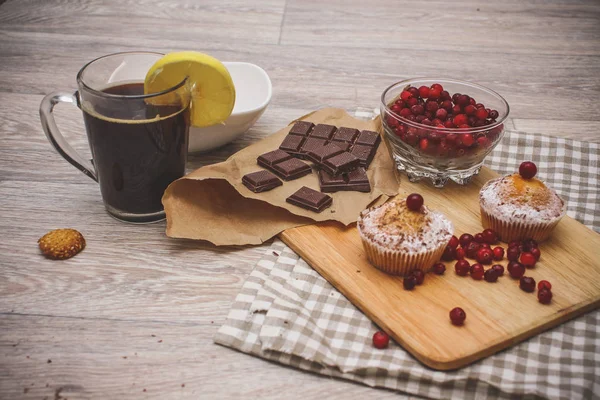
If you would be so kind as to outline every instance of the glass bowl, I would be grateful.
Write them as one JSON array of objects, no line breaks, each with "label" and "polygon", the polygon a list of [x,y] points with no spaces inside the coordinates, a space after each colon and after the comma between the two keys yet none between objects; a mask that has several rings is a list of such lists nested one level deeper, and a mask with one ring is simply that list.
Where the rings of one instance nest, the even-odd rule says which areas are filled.
[{"label": "glass bowl", "polygon": [[[382,93],[380,107],[382,123],[388,143],[398,170],[406,172],[410,181],[415,182],[425,178],[430,179],[434,186],[441,188],[450,179],[461,185],[467,184],[473,176],[479,172],[485,158],[501,140],[505,132],[504,123],[509,113],[509,106],[505,99],[493,90],[474,83],[452,79],[432,78],[414,78],[398,82],[390,86]],[[456,106],[451,96],[456,93],[467,95],[475,101],[463,105],[461,113],[465,115],[462,119],[471,117],[471,126],[451,127],[443,126],[445,119],[436,118],[435,111],[425,111],[426,120],[417,123],[417,114],[407,115],[415,100],[408,103],[400,97],[402,92],[412,87],[417,88],[424,86],[429,88],[434,84],[440,84],[449,93],[451,105]],[[482,120],[475,115],[466,116],[464,107],[470,104],[476,108],[483,104],[489,116]],[[442,94],[442,98],[437,100],[438,108],[443,108],[442,99],[448,99],[448,94]],[[419,103],[425,108],[431,99]],[[446,102],[446,111],[451,110]],[[494,109],[499,114],[491,113]]]}]

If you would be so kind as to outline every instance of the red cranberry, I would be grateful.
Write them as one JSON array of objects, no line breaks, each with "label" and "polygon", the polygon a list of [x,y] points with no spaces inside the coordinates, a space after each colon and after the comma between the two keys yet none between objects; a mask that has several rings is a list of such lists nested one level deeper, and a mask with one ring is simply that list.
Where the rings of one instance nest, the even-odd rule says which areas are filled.
[{"label": "red cranberry", "polygon": [[488,116],[488,111],[485,110],[487,109],[479,108],[481,109],[477,109],[475,115],[479,120],[486,120]]},{"label": "red cranberry", "polygon": [[414,97],[419,97],[419,92],[417,88],[415,87],[411,87],[407,89],[412,95]]},{"label": "red cranberry", "polygon": [[403,286],[405,290],[412,290],[417,284],[417,278],[412,275],[409,275],[403,279]]},{"label": "red cranberry", "polygon": [[420,285],[424,282],[425,274],[422,270],[413,270],[410,275],[416,278],[416,284],[419,285]]},{"label": "red cranberry", "polygon": [[425,118],[426,120],[426,116],[424,115],[415,115],[417,116],[412,115],[415,117],[415,121],[419,123],[421,123]]},{"label": "red cranberry", "polygon": [[423,198],[420,194],[414,193],[408,196],[406,200],[406,204],[409,210],[416,211],[420,211],[421,208],[424,202]]},{"label": "red cranberry", "polygon": [[538,290],[545,289],[551,290],[552,288],[552,286],[550,282],[546,280],[540,280],[538,284]]},{"label": "red cranberry", "polygon": [[469,101],[470,105],[471,105],[475,106],[477,103],[475,99],[471,97],[470,97]]},{"label": "red cranberry", "polygon": [[[475,140],[472,134],[470,133],[464,133],[460,134],[460,140],[463,145],[467,147],[468,147],[474,144]],[[467,124],[466,128],[470,127]],[[462,128],[464,126],[458,126]]]},{"label": "red cranberry", "polygon": [[477,242],[473,241],[474,242],[470,242],[465,249],[466,255],[469,258],[475,259],[480,246],[479,245]]},{"label": "red cranberry", "polygon": [[404,90],[403,92],[402,90],[400,97],[403,101],[407,101],[409,98],[413,97],[412,93],[406,90]]},{"label": "red cranberry", "polygon": [[456,100],[455,103],[463,107],[464,107],[470,104],[470,97],[467,95],[461,94],[463,95],[459,95]]},{"label": "red cranberry", "polygon": [[484,248],[491,249],[491,246],[487,243],[479,243],[480,247],[480,248]]},{"label": "red cranberry", "polygon": [[408,108],[402,108],[399,113],[400,116],[405,118],[409,116],[410,115],[412,115],[412,111]]},{"label": "red cranberry", "polygon": [[471,242],[475,239],[474,238],[471,234],[465,233],[460,236],[459,241],[460,245],[464,248],[465,247]]},{"label": "red cranberry", "polygon": [[447,245],[455,249],[458,247],[459,244],[459,240],[454,234]]},{"label": "red cranberry", "polygon": [[521,252],[520,251],[519,247],[509,247],[506,253],[506,256],[509,261],[517,261],[519,258]]},{"label": "red cranberry", "polygon": [[421,115],[423,114],[425,110],[423,106],[419,104],[418,104],[411,107],[411,112],[416,116]]},{"label": "red cranberry", "polygon": [[469,262],[463,259],[456,262],[455,266],[455,270],[456,274],[460,276],[467,276],[470,270],[470,266]]},{"label": "red cranberry", "polygon": [[535,256],[531,253],[527,252],[523,252],[520,256],[520,262],[527,268],[531,268],[535,265],[536,261]]},{"label": "red cranberry", "polygon": [[[451,97],[448,91],[439,89],[441,90],[440,95],[440,99],[446,101],[451,99]],[[432,87],[433,89],[433,86]]]},{"label": "red cranberry", "polygon": [[491,110],[489,113],[489,118],[493,119],[497,119],[499,115],[498,111],[496,110]]},{"label": "red cranberry", "polygon": [[478,263],[476,263],[470,266],[470,275],[473,279],[478,280],[479,280],[483,279],[484,275],[484,266]]},{"label": "red cranberry", "polygon": [[377,331],[373,336],[372,338],[373,346],[378,349],[383,349],[388,347],[390,338],[388,334],[382,331]]},{"label": "red cranberry", "polygon": [[422,86],[418,88],[419,92],[419,93],[422,98],[427,98],[429,97],[429,93],[430,91],[429,87],[425,86]]},{"label": "red cranberry", "polygon": [[524,275],[525,271],[525,267],[520,263],[515,261],[511,261],[508,265],[507,269],[511,277],[515,279],[521,278]]},{"label": "red cranberry", "polygon": [[498,238],[497,233],[492,229],[485,229],[482,233],[483,238],[486,243],[493,244],[497,242]]},{"label": "red cranberry", "polygon": [[456,251],[456,249],[448,245],[444,250],[441,259],[445,261],[451,261],[455,259]]},{"label": "red cranberry", "polygon": [[460,93],[456,93],[452,95],[452,101],[455,103],[457,103],[459,95],[460,97],[461,95]]},{"label": "red cranberry", "polygon": [[438,110],[439,106],[438,106],[437,102],[433,101],[429,100],[431,101],[427,101],[425,105],[426,110],[430,112],[435,112]]},{"label": "red cranberry", "polygon": [[520,278],[519,287],[524,291],[530,293],[534,291],[535,291],[536,284],[534,279],[531,277],[523,276]]},{"label": "red cranberry", "polygon": [[452,114],[457,115],[461,114],[462,113],[462,109],[460,105],[455,104],[452,108]]},{"label": "red cranberry", "polygon": [[486,108],[484,107],[486,106],[481,103],[476,103],[475,106],[477,109],[484,108]]},{"label": "red cranberry", "polygon": [[481,248],[476,252],[476,257],[477,261],[483,264],[491,264],[493,260],[493,253],[491,249],[485,248]]},{"label": "red cranberry", "polygon": [[416,121],[416,118],[412,113],[411,111],[411,115],[410,115],[406,117],[404,117],[410,121]]},{"label": "red cranberry", "polygon": [[508,245],[508,248],[517,247],[517,248],[521,246],[522,246],[521,242],[517,240],[515,240],[511,241]]},{"label": "red cranberry", "polygon": [[432,270],[435,274],[439,275],[443,275],[445,272],[446,268],[444,264],[442,263],[437,263],[433,265]]},{"label": "red cranberry", "polygon": [[465,257],[466,256],[465,249],[461,247],[462,248],[457,248],[456,251],[455,258],[458,260],[463,260]]},{"label": "red cranberry", "polygon": [[441,90],[433,88],[431,90],[430,88],[429,98],[435,100],[439,99],[441,96],[441,94],[442,90]]},{"label": "red cranberry", "polygon": [[438,83],[435,83],[431,85],[431,89],[437,90],[441,91],[440,92],[444,90],[442,85]]},{"label": "red cranberry", "polygon": [[545,288],[541,288],[543,289],[538,290],[537,297],[538,297],[538,301],[543,304],[549,304],[551,301],[553,296],[551,290]]},{"label": "red cranberry", "polygon": [[491,269],[495,270],[498,276],[502,276],[504,273],[504,268],[502,265],[498,264],[493,264],[495,265],[492,265]]},{"label": "red cranberry", "polygon": [[525,179],[529,179],[533,178],[536,174],[537,172],[537,168],[536,166],[533,162],[528,161],[521,163],[521,164],[519,168],[519,174]]},{"label": "red cranberry", "polygon": [[451,319],[452,324],[459,326],[463,324],[466,318],[466,314],[462,308],[458,307],[452,309],[449,313],[450,321]]},{"label": "red cranberry", "polygon": [[416,97],[410,97],[406,102],[406,106],[409,108],[415,105],[419,104],[419,99]]},{"label": "red cranberry", "polygon": [[466,115],[464,114],[460,114],[460,113],[454,117],[453,120],[454,124],[458,126],[465,124],[468,122],[468,119]]},{"label": "red cranberry", "polygon": [[484,272],[484,277],[485,281],[492,283],[497,281],[498,277],[499,276],[497,271],[492,268],[489,269]]},{"label": "red cranberry", "polygon": [[503,259],[505,250],[502,247],[498,246],[494,248],[493,249],[493,258],[495,261],[499,261]]},{"label": "red cranberry", "polygon": [[442,108],[446,110],[447,112],[451,112],[453,109],[453,105],[451,101],[449,100],[445,100],[440,104],[440,108]]},{"label": "red cranberry", "polygon": [[455,128],[455,126],[451,119],[450,118],[448,119],[444,122],[444,127],[447,128]]},{"label": "red cranberry", "polygon": [[537,248],[538,248],[538,242],[533,239],[527,239],[522,242],[523,249],[530,252],[532,249]]},{"label": "red cranberry", "polygon": [[475,115],[475,114],[477,110],[474,105],[467,105],[464,109],[465,114],[469,116]]},{"label": "red cranberry", "polygon": [[444,108],[441,108],[437,109],[435,116],[440,120],[443,121],[447,119],[448,113]]},{"label": "red cranberry", "polygon": [[478,233],[474,235],[474,240],[478,243],[484,243],[485,241],[483,236],[482,233]]}]

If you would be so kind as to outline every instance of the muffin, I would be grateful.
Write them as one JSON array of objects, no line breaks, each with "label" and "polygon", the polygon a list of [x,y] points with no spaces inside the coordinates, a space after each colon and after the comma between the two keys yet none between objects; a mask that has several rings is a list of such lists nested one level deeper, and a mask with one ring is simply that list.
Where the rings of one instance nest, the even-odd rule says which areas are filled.
[{"label": "muffin", "polygon": [[414,270],[420,270],[427,272],[440,258],[453,233],[453,225],[442,213],[432,211],[427,207],[423,205],[423,198],[417,194],[412,194],[405,199],[397,199],[376,207],[362,211],[357,222],[357,227],[369,262],[379,269],[389,274],[406,276]]},{"label": "muffin", "polygon": [[534,163],[524,162],[517,173],[488,181],[481,189],[479,198],[482,224],[484,228],[489,228],[495,230],[502,241],[507,242],[532,238],[539,242],[547,239],[566,212],[566,204],[555,192],[538,179],[534,177],[537,171]]}]

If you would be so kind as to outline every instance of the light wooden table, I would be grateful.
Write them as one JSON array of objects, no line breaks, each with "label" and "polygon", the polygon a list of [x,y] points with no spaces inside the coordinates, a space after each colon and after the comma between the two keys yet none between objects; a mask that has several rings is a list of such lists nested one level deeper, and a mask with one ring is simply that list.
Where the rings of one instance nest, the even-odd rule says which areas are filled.
[{"label": "light wooden table", "polygon": [[[308,112],[328,105],[353,110],[356,106],[376,107],[382,89],[398,79],[417,76],[442,76],[471,80],[493,88],[503,95],[512,107],[509,128],[599,142],[600,50],[600,4],[596,1],[411,1],[235,0],[112,0],[108,1],[0,0],[0,398],[60,399],[207,398],[393,398],[397,394],[344,381],[325,378],[280,366],[213,344],[212,337],[225,318],[234,297],[266,246],[218,249],[207,243],[169,239],[164,235],[165,223],[137,226],[116,222],[104,212],[98,186],[63,160],[47,143],[39,123],[38,106],[43,95],[57,89],[75,90],[75,74],[86,61],[111,52],[133,50],[173,51],[187,49],[207,52],[223,60],[253,62],[263,67],[271,76],[274,89],[272,103],[260,121],[243,138],[208,155],[190,156],[188,170],[221,160]],[[46,231],[60,227],[75,227],[87,237],[87,249],[73,259],[60,262],[45,260],[39,253],[36,242]],[[58,115],[61,128],[75,148],[89,154],[79,111],[59,106]]]}]

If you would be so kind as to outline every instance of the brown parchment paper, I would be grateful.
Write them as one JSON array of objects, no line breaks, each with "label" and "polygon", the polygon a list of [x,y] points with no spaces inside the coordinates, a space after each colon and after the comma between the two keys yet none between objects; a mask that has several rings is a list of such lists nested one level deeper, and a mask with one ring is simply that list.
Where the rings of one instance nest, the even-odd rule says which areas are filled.
[{"label": "brown parchment paper", "polygon": [[[373,190],[369,193],[349,192],[328,193],[333,197],[333,205],[319,214],[287,203],[286,198],[304,185],[319,191],[319,185],[316,170],[311,174],[296,180],[286,182],[281,186],[268,192],[254,193],[247,189],[241,182],[243,175],[262,169],[255,161],[259,155],[278,148],[291,126],[291,122],[288,126],[231,156],[227,161],[200,168],[172,183],[167,189],[162,199],[167,217],[166,233],[169,237],[207,240],[216,245],[233,245],[260,244],[286,229],[321,221],[334,220],[346,225],[355,222],[360,212],[371,204],[381,204],[398,193],[398,183],[395,176],[393,162],[383,139],[367,173]],[[354,119],[342,109],[325,108],[300,118],[312,122],[379,131],[379,122]]]}]

